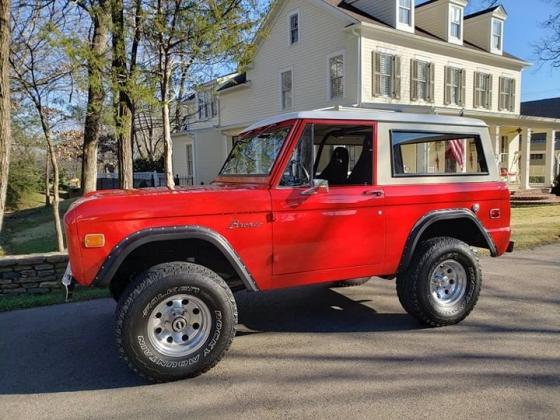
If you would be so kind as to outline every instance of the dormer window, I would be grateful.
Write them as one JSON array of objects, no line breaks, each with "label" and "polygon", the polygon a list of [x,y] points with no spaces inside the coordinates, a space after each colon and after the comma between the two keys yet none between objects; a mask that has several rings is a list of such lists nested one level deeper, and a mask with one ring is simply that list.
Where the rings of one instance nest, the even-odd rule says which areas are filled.
[{"label": "dormer window", "polygon": [[503,21],[497,19],[493,19],[492,24],[492,48],[495,50],[500,51],[502,50],[503,42]]},{"label": "dormer window", "polygon": [[399,23],[400,23],[404,25],[411,26],[412,24],[412,0],[399,0]]},{"label": "dormer window", "polygon": [[299,32],[299,12],[298,11],[291,13],[289,16],[289,23],[290,43],[291,45],[296,44],[299,42],[300,35]]},{"label": "dormer window", "polygon": [[462,39],[462,31],[463,13],[463,9],[459,7],[455,6],[451,6],[450,11],[450,36],[455,39],[460,40]]}]

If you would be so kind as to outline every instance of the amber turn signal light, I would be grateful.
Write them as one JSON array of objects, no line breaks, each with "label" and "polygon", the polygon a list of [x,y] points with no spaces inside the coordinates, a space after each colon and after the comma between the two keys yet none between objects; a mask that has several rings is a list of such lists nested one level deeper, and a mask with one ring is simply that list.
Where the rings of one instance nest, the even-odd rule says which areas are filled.
[{"label": "amber turn signal light", "polygon": [[84,240],[84,246],[87,248],[100,248],[104,246],[105,244],[105,236],[102,234],[86,234]]}]

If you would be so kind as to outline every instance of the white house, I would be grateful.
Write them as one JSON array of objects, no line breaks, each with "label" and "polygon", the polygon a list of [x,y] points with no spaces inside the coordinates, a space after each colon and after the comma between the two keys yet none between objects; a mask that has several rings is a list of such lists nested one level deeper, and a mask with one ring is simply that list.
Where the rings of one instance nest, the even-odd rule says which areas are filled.
[{"label": "white house", "polygon": [[503,177],[515,188],[530,189],[531,171],[531,133],[546,133],[546,151],[544,184],[550,187],[554,174],[554,132],[560,129],[560,119],[520,116],[521,73],[530,64],[505,52],[504,27],[507,20],[506,10],[500,5],[465,17],[466,0],[432,0],[417,6],[413,0],[276,0],[255,39],[256,51],[253,61],[246,72],[234,74],[204,86],[192,99],[199,112],[187,123],[184,131],[174,135],[174,171],[182,178],[192,169],[195,184],[209,183],[218,172],[237,135],[254,122],[280,113],[342,106],[385,109],[395,111],[469,116],[482,119],[489,125]]}]

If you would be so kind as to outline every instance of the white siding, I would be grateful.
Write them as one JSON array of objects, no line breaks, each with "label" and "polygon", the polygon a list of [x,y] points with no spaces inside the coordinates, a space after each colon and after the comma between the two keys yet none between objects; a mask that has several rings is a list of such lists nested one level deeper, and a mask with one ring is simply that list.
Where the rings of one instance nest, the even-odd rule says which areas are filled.
[{"label": "white siding", "polygon": [[[265,39],[260,46],[251,67],[246,74],[251,84],[249,88],[222,93],[220,99],[221,126],[225,127],[245,125],[282,112],[280,108],[279,71],[287,67],[293,67],[293,110],[298,111],[338,105],[352,105],[357,103],[358,47],[358,38],[344,29],[351,21],[344,17],[340,18],[307,0],[288,0],[284,5],[275,18]],[[346,63],[344,98],[332,101],[327,99],[328,87],[327,57],[337,51],[344,51]],[[288,14],[295,9],[299,9],[300,17],[300,42],[294,45],[289,44]]]},{"label": "white siding", "polygon": [[[362,38],[362,67],[363,71],[362,98],[363,102],[367,103],[401,105],[418,105],[422,103],[410,102],[410,65],[411,59],[419,59],[435,63],[435,103],[426,105],[444,107],[444,92],[445,86],[444,81],[445,77],[444,72],[445,66],[451,66],[466,69],[467,73],[466,80],[466,109],[473,109],[474,81],[474,72],[479,71],[493,74],[493,89],[492,112],[498,112],[499,77],[506,76],[515,79],[517,88],[516,103],[516,113],[520,113],[520,98],[521,72],[511,69],[498,67],[477,62],[465,60],[461,52],[460,47],[456,47],[458,52],[456,57],[444,54],[433,48],[416,49],[396,44],[396,38],[385,35],[385,40],[380,33],[375,39],[367,38]],[[372,52],[381,50],[389,51],[401,57],[401,100],[375,97],[372,94]],[[507,111],[503,111],[504,114],[512,114]],[[414,45],[410,41],[407,45]]]},{"label": "white siding", "polygon": [[193,134],[194,140],[194,160],[195,184],[199,185],[203,183],[207,185],[216,177],[224,162],[227,156],[227,142],[225,136],[215,129],[197,131]]},{"label": "white siding", "polygon": [[191,135],[187,134],[175,134],[172,138],[172,145],[173,176],[177,175],[181,178],[188,178],[187,169],[187,151],[186,145],[192,142],[193,139]]}]

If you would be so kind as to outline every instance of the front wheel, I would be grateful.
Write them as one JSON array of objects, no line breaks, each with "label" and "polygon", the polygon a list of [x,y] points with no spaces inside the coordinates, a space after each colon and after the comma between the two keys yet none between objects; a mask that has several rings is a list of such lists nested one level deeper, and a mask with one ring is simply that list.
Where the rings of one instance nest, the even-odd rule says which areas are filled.
[{"label": "front wheel", "polygon": [[440,237],[427,240],[420,245],[407,271],[397,276],[397,291],[399,299],[404,309],[423,324],[435,327],[457,324],[466,318],[474,308],[478,300],[481,288],[482,280],[480,265],[477,257],[471,248],[465,243],[454,238]]},{"label": "front wheel", "polygon": [[138,276],[122,295],[116,313],[116,337],[120,354],[134,371],[154,382],[162,382],[194,377],[209,370],[218,363],[228,349],[235,335],[235,328],[237,321],[237,310],[233,295],[227,284],[214,272],[202,266],[181,262],[176,262],[154,266]]}]

